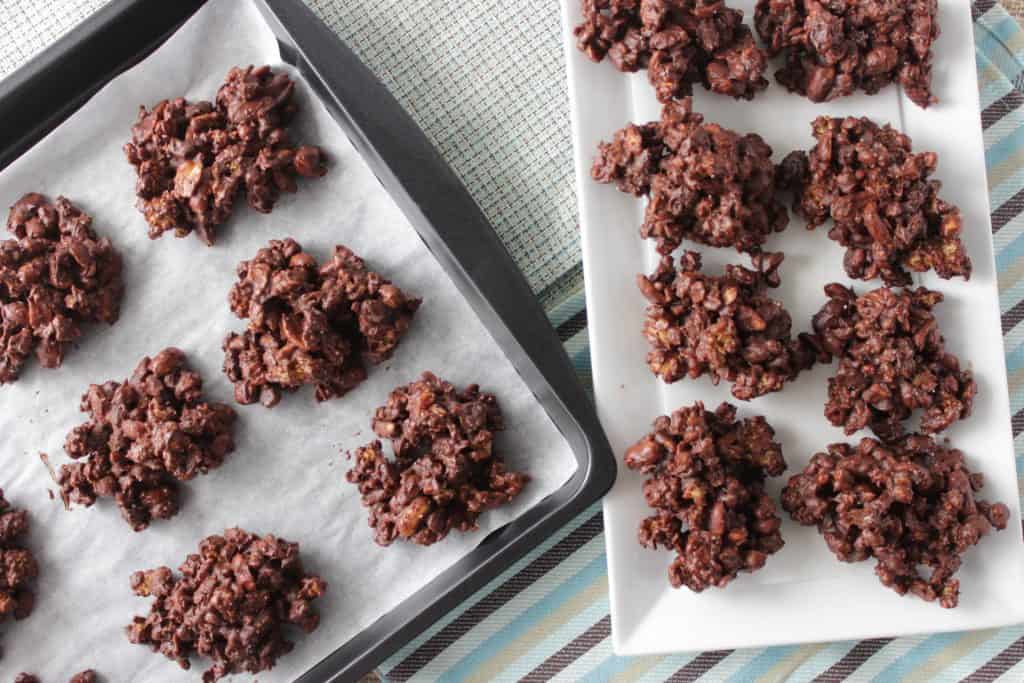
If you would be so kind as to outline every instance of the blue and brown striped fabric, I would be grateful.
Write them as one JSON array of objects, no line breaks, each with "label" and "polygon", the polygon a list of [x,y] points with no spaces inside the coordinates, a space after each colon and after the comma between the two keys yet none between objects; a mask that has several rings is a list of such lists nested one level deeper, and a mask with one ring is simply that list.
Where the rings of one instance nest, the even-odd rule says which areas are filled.
[{"label": "blue and brown striped fabric", "polygon": [[[612,654],[606,570],[600,506],[595,505],[386,662],[380,672],[390,680],[524,681],[796,681],[1024,681],[1024,626],[979,632],[747,650],[700,652],[660,657],[621,658]],[[1024,31],[994,0],[978,0],[973,4],[995,250],[1000,277],[1001,301],[1019,472],[1024,472],[1024,217]],[[589,380],[590,365],[583,292],[578,285],[549,307],[550,315],[584,381]]]}]

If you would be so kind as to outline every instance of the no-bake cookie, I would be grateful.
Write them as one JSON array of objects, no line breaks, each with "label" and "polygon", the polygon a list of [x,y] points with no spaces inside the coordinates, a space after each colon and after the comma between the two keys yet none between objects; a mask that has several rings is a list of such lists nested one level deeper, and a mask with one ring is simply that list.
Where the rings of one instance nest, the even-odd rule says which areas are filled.
[{"label": "no-bake cookie", "polygon": [[791,318],[780,302],[770,297],[768,289],[779,284],[778,268],[782,260],[782,254],[759,253],[752,257],[756,270],[734,265],[726,266],[724,275],[714,276],[702,273],[700,253],[683,252],[677,266],[668,255],[663,257],[656,271],[650,276],[637,276],[638,287],[649,302],[643,332],[650,345],[647,361],[648,367],[666,383],[708,375],[714,384],[723,380],[732,384],[732,393],[737,399],[747,400],[783,389],[784,384],[820,360],[827,360],[813,336],[805,333],[792,338]]},{"label": "no-bake cookie", "polygon": [[316,146],[294,146],[288,138],[288,128],[298,109],[294,99],[295,84],[285,73],[274,73],[268,66],[231,69],[213,101],[189,102],[182,98],[161,101],[151,109],[141,108],[129,142],[124,146],[125,155],[137,172],[137,205],[149,225],[149,236],[154,239],[171,230],[180,238],[194,232],[208,245],[214,244],[217,227],[232,215],[237,195],[244,194],[249,205],[259,212],[270,213],[281,194],[297,190],[296,178],[323,176],[326,170],[323,152]]},{"label": "no-bake cookie", "polygon": [[830,445],[826,452],[815,454],[805,469],[790,479],[782,494],[782,506],[800,524],[817,526],[831,551],[843,562],[858,562],[876,558],[875,572],[882,584],[902,595],[908,592],[949,609],[958,605],[960,583],[954,576],[961,564],[962,555],[993,528],[1006,528],[1010,513],[1006,505],[975,498],[983,483],[982,474],[968,471],[961,451],[939,443],[927,436],[912,434],[888,445],[867,437],[856,446],[840,443]]},{"label": "no-bake cookie", "polygon": [[639,540],[644,547],[669,549],[677,553],[668,570],[670,584],[699,592],[711,587],[723,588],[742,572],[753,572],[763,567],[767,559],[784,545],[780,532],[781,522],[774,501],[765,493],[765,477],[778,476],[787,468],[780,445],[774,441],[774,429],[760,416],[738,420],[735,407],[724,402],[712,413],[699,402],[654,420],[653,431],[631,446],[625,454],[625,465],[649,476],[642,487],[647,504],[657,512],[640,523]]},{"label": "no-bake cookie", "polygon": [[422,300],[410,297],[379,274],[367,268],[365,262],[345,246],[336,246],[330,260],[321,267],[294,239],[272,240],[251,260],[242,262],[237,268],[238,280],[229,294],[230,309],[240,318],[248,320],[248,328],[242,334],[230,333],[224,342],[224,371],[235,386],[235,399],[242,404],[260,403],[270,408],[279,402],[283,392],[292,392],[304,385],[315,385],[315,400],[322,401],[344,395],[367,378],[364,359],[377,365],[390,357],[408,328]]},{"label": "no-bake cookie", "polygon": [[910,138],[889,126],[880,126],[866,118],[817,118],[812,125],[816,145],[808,152],[792,152],[780,165],[779,184],[794,191],[794,210],[805,218],[810,230],[830,219],[834,220],[828,236],[846,248],[843,267],[851,278],[866,280],[880,278],[889,286],[911,284],[910,272],[934,271],[940,278],[971,277],[972,263],[961,240],[962,218],[958,208],[939,197],[940,182],[931,178],[939,161],[935,152],[913,152]]},{"label": "no-bake cookie", "polygon": [[918,410],[922,411],[920,431],[930,434],[945,430],[954,422],[970,415],[978,388],[969,369],[962,369],[958,358],[945,350],[945,343],[932,310],[943,299],[942,294],[921,287],[914,290],[876,289],[858,296],[852,289],[833,282],[824,289],[829,299],[812,321],[815,333],[823,349],[839,359],[838,369],[829,382],[825,417],[848,435],[868,426],[884,441],[901,436],[904,430],[903,422]]},{"label": "no-bake cookie", "polygon": [[[75,674],[69,679],[69,683],[96,683],[99,679],[95,671],[91,669],[88,669]],[[39,677],[33,674],[22,672],[15,677],[14,683],[41,683]]]},{"label": "no-bake cookie", "polygon": [[770,55],[784,54],[785,66],[776,73],[777,81],[790,90],[806,96],[815,103],[853,94],[857,89],[873,95],[889,83],[899,83],[906,95],[919,106],[926,107],[937,102],[931,91],[933,44],[939,34],[937,0],[758,0],[755,12],[755,26]]},{"label": "no-bake cookie", "polygon": [[753,134],[742,135],[713,123],[706,123],[701,115],[692,111],[690,99],[664,105],[659,121],[640,125],[630,124],[616,132],[611,142],[601,143],[591,170],[592,177],[599,182],[615,184],[622,191],[649,198],[640,232],[642,237],[655,240],[659,253],[669,254],[685,240],[717,247],[729,247],[745,252],[757,252],[771,234],[783,230],[788,224],[788,211],[776,196],[776,168],[771,159],[772,151],[760,136]]},{"label": "no-bake cookie", "polygon": [[658,99],[663,102],[691,95],[693,83],[702,83],[708,90],[740,99],[750,99],[769,85],[763,74],[767,65],[765,52],[757,46],[749,28],[742,23],[743,13],[728,7],[720,0],[582,0],[583,22],[574,29],[578,48],[594,61],[599,62],[607,58],[619,71],[632,72],[645,68]]},{"label": "no-bake cookie", "polygon": [[121,382],[110,381],[91,385],[81,399],[81,410],[90,416],[90,420],[72,430],[67,437],[64,448],[68,455],[79,461],[61,466],[57,479],[65,504],[74,503],[90,506],[99,498],[114,498],[126,522],[136,531],[144,530],[153,519],[169,519],[179,510],[179,484],[218,467],[235,447],[233,432],[236,415],[230,405],[202,400],[202,376],[187,367],[185,354],[178,349],[168,347],[153,357],[144,357],[129,378]]},{"label": "no-bake cookie", "polygon": [[233,527],[220,535],[209,536],[201,541],[197,553],[189,555],[179,567],[178,577],[166,566],[133,573],[130,580],[132,590],[137,596],[154,598],[148,615],[135,617],[126,630],[130,642],[149,646],[189,670],[192,657],[206,657],[214,662],[203,674],[203,683],[211,683],[234,673],[255,674],[273,669],[279,657],[292,651],[294,643],[287,638],[287,626],[293,626],[306,633],[314,632],[320,621],[312,603],[323,595],[327,586],[319,576],[304,572],[298,545],[270,535],[260,536]]},{"label": "no-bake cookie", "polygon": [[35,594],[31,586],[39,572],[38,565],[32,551],[24,545],[29,531],[29,523],[27,510],[14,508],[6,499],[0,489],[0,560],[2,571],[0,578],[0,623],[10,619],[21,620],[27,618],[33,611],[35,604]]},{"label": "no-bake cookie", "polygon": [[507,470],[502,456],[495,450],[494,435],[504,427],[496,396],[480,391],[477,385],[469,385],[462,390],[426,371],[419,380],[395,389],[389,396],[386,404],[376,409],[372,423],[375,434],[391,443],[394,457],[388,460],[378,439],[352,453],[355,462],[346,475],[348,481],[358,486],[364,506],[369,507],[369,524],[375,531],[376,543],[386,546],[399,539],[428,546],[445,538],[452,529],[464,532],[477,530],[479,516],[486,511],[508,503],[519,494],[528,481],[527,475]]},{"label": "no-bake cookie", "polygon": [[7,227],[13,238],[0,242],[0,384],[16,381],[29,356],[34,354],[44,368],[58,368],[68,350],[82,334],[84,325],[97,322],[112,324],[118,320],[123,290],[121,257],[108,238],[98,236],[91,226],[92,218],[62,196],[52,203],[39,193],[30,193],[21,197],[10,210]]}]

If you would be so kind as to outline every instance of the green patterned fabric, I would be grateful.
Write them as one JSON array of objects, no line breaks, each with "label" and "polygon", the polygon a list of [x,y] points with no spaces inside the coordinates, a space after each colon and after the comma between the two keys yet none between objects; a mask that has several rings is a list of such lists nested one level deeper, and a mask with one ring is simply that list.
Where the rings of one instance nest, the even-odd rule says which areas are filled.
[{"label": "green patterned fabric", "polygon": [[580,261],[572,162],[572,148],[558,6],[553,0],[475,0],[471,3],[424,2],[399,4],[377,0],[313,0],[309,3],[391,90],[457,172],[490,219],[537,292],[554,283]]}]

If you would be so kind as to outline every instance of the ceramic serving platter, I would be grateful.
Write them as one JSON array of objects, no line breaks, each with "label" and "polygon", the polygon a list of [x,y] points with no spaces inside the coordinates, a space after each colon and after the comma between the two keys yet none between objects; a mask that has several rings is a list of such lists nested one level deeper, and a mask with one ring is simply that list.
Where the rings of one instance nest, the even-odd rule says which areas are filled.
[{"label": "ceramic serving platter", "polygon": [[[791,150],[812,146],[810,122],[819,115],[864,115],[897,127],[912,137],[916,149],[937,151],[944,198],[961,206],[965,225],[965,240],[975,268],[971,281],[942,281],[929,274],[916,280],[946,296],[936,312],[949,348],[974,370],[980,393],[973,415],[945,432],[952,444],[966,452],[970,466],[986,475],[983,497],[1008,503],[1013,517],[1007,530],[989,536],[967,553],[959,575],[962,586],[960,607],[950,610],[883,588],[873,573],[873,561],[851,564],[838,563],[814,528],[799,527],[782,512],[785,547],[755,574],[743,574],[724,590],[713,589],[697,594],[668,584],[669,552],[645,550],[636,543],[637,524],[649,513],[641,492],[642,476],[622,465],[621,453],[647,431],[653,418],[700,399],[711,409],[730,398],[728,385],[713,386],[707,378],[664,384],[645,367],[647,344],[641,333],[645,304],[635,284],[636,274],[654,270],[655,247],[638,236],[643,203],[589,178],[596,145],[626,123],[656,120],[660,109],[644,74],[621,74],[608,63],[594,64],[575,48],[571,30],[580,20],[579,0],[562,0],[593,372],[598,414],[619,457],[618,480],[604,503],[614,649],[620,656],[848,639],[986,628],[1024,621],[1024,591],[1020,591],[1024,557],[984,159],[970,9],[967,0],[940,0],[941,37],[937,40],[933,88],[941,103],[927,110],[919,109],[894,85],[873,96],[860,95],[817,105],[775,84],[749,103],[695,89],[694,108],[710,120],[742,132],[757,132],[772,146],[776,163]],[[783,483],[829,443],[860,440],[860,434],[847,438],[823,418],[826,384],[835,366],[818,366],[776,394],[739,404],[740,416],[763,414],[776,430],[790,468],[769,487],[776,498]],[[792,314],[795,331],[809,330],[811,316],[824,303],[823,285],[835,281],[851,284],[842,269],[842,250],[826,237],[827,227],[809,233],[795,216],[786,231],[769,239],[766,249],[785,252],[783,283],[776,293]],[[734,251],[688,245],[703,254],[706,271],[717,273],[726,262],[749,263]],[[754,1],[733,1],[751,21]],[[853,283],[859,292],[882,284]]]}]

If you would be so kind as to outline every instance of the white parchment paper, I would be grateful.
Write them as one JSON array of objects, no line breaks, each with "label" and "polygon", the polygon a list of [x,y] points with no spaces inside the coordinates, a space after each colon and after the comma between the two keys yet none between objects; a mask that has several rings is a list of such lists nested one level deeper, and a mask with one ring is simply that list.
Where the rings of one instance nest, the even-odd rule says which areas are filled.
[{"label": "white parchment paper", "polygon": [[[151,601],[132,596],[127,579],[134,569],[178,565],[203,537],[234,525],[300,542],[307,568],[322,575],[330,586],[317,606],[323,620],[315,634],[296,637],[297,648],[259,681],[290,681],[462,557],[486,536],[560,487],[576,468],[568,445],[456,289],[332,119],[295,73],[300,114],[291,132],[294,140],[321,145],[327,153],[331,171],[322,179],[301,182],[298,194],[283,197],[271,215],[261,215],[237,201],[235,216],[219,230],[217,247],[207,248],[197,238],[148,240],[145,221],[134,207],[134,171],[121,153],[140,105],[182,95],[191,100],[211,99],[230,66],[268,63],[281,69],[276,41],[255,7],[245,0],[213,0],[146,61],[114,80],[71,118],[0,175],[0,205],[9,206],[27,191],[64,195],[93,216],[95,229],[112,239],[125,260],[126,294],[118,324],[90,327],[59,370],[44,370],[32,358],[18,382],[0,388],[0,483],[11,503],[31,511],[30,544],[41,564],[36,611],[26,620],[0,628],[0,680],[12,680],[18,671],[36,672],[45,681],[61,681],[83,668],[94,667],[110,681],[196,680],[210,662],[195,658],[191,674],[148,648],[130,644],[122,630],[135,614],[145,614]],[[85,418],[77,406],[88,383],[127,378],[140,358],[171,345],[184,349],[204,378],[206,399],[232,402],[232,387],[221,371],[223,337],[246,324],[232,316],[226,302],[237,262],[249,258],[270,239],[292,236],[321,261],[336,243],[346,244],[406,291],[425,298],[411,328],[390,363],[371,369],[369,379],[346,397],[318,405],[308,389],[286,396],[275,409],[238,405],[237,449],[222,467],[183,486],[182,511],[174,518],[134,534],[109,499],[68,513],[45,493],[53,484],[36,454],[47,451],[56,466],[68,460],[61,447],[66,433]],[[375,545],[356,489],[342,479],[348,464],[341,453],[373,438],[368,419],[393,387],[412,380],[428,368],[461,385],[475,381],[498,395],[507,423],[497,442],[511,468],[527,471],[533,479],[513,506],[484,515],[479,534],[456,534],[427,549],[399,543],[385,549]]]}]

